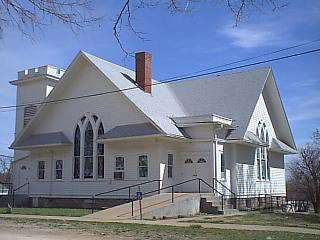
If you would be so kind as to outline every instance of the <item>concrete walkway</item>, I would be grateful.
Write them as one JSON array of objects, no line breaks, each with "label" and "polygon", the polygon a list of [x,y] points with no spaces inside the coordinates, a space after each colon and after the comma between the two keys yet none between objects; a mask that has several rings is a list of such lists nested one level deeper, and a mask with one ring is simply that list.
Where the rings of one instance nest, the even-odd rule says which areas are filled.
[{"label": "concrete walkway", "polygon": [[101,221],[85,219],[78,217],[51,216],[28,215],[8,214],[0,214],[0,218],[29,219],[57,220],[69,221],[92,222],[118,223],[127,223],[144,224],[151,225],[172,226],[185,227],[196,226],[200,226],[204,228],[221,229],[239,230],[256,231],[284,232],[301,233],[305,234],[309,234],[320,235],[320,230],[307,228],[293,227],[270,226],[262,225],[251,225],[229,224],[225,224],[203,223],[199,223],[183,222],[189,220],[195,220],[195,218],[185,218],[179,219],[159,220],[155,221],[143,220],[115,220]]}]

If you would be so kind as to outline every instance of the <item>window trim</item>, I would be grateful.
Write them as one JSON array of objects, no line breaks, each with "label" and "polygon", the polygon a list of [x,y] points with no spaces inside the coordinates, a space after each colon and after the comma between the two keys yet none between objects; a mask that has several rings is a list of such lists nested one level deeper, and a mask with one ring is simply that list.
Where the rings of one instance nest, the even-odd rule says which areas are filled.
[{"label": "window trim", "polygon": [[[94,141],[95,143],[94,138],[95,135],[94,130],[94,126],[91,122],[90,120],[83,126],[85,126],[84,130],[83,155],[83,179],[86,180],[90,180],[94,179]],[[87,160],[91,164],[89,165],[92,170],[92,175],[87,175],[87,177],[85,173]],[[91,131],[92,132],[92,137],[88,143],[86,142],[87,131]],[[86,144],[88,144],[88,148],[91,147],[92,154],[86,155]],[[91,142],[92,142],[92,146],[90,147],[90,143]],[[91,161],[89,160],[87,159],[91,159]],[[91,130],[89,129],[91,128]],[[90,150],[89,148],[88,150]],[[90,128],[89,127],[90,125]]]},{"label": "window trim", "polygon": [[[124,155],[115,155],[113,158],[113,180],[117,181],[121,181],[125,180],[126,163],[125,157]],[[116,165],[116,159],[118,158],[123,158],[123,170],[117,170]],[[117,172],[122,172],[123,174],[123,178],[121,179],[117,179],[114,177],[114,173],[116,173]]]},{"label": "window trim", "polygon": [[[96,179],[101,180],[105,179],[106,176],[105,171],[105,144],[103,143],[98,143],[95,140],[96,144]],[[100,135],[101,137],[101,134],[104,134],[104,127],[102,121],[98,122],[97,123],[96,140],[97,140]],[[103,160],[103,176],[101,177],[99,177],[99,160],[100,156]],[[102,146],[103,150],[103,154],[99,154],[99,147]],[[101,126],[102,128],[102,133],[99,133],[100,129]]]},{"label": "window trim", "polygon": [[[173,172],[175,159],[174,153],[170,152],[168,152],[167,155],[167,178],[169,179],[173,179],[173,178],[174,173],[173,175],[174,170]],[[169,164],[169,155],[172,155],[172,164]],[[171,176],[169,176],[169,168],[171,168]]]},{"label": "window trim", "polygon": [[[76,127],[74,131],[73,146],[73,152],[72,169],[72,179],[77,181],[81,179],[81,145],[82,143],[81,139],[82,135],[81,128],[79,124],[76,124]],[[79,130],[79,155],[75,155],[75,143],[77,130]],[[75,167],[76,157],[79,161],[79,173],[78,177],[75,177]]]},{"label": "window trim", "polygon": [[[222,180],[226,179],[226,163],[225,158],[224,151],[219,151],[220,157],[220,169],[221,179],[224,179]],[[223,158],[224,166],[223,164],[224,168],[224,171],[222,171],[222,160]]]},{"label": "window trim", "polygon": [[[36,163],[38,163],[37,170],[37,179],[41,181],[41,180],[45,180],[45,176],[46,178],[45,174],[46,170],[45,172],[46,165],[46,162],[44,160],[40,160]],[[40,176],[40,170],[43,172],[43,176],[41,179]],[[40,162],[41,163],[43,163],[43,169],[40,169]]]},{"label": "window trim", "polygon": [[[138,154],[137,157],[137,175],[138,179],[148,179],[150,175],[150,171],[148,170],[150,170],[149,165],[150,167],[150,155],[147,153],[141,153],[143,154]],[[141,156],[146,156],[147,158],[147,166],[141,166],[139,165],[139,161]],[[147,168],[147,176],[141,177],[140,174],[140,168]]]},{"label": "window trim", "polygon": [[[62,179],[63,181],[63,160],[59,159],[57,160],[55,160],[55,167],[54,171],[55,169],[54,173],[56,174],[54,174],[55,180],[61,181]],[[61,169],[57,169],[57,162],[60,161],[62,162],[61,167]],[[57,171],[61,171],[61,178],[57,178]]]},{"label": "window trim", "polygon": [[[268,147],[263,146],[259,146],[261,147],[256,148],[255,156],[256,162],[257,181],[266,182],[271,180],[270,169],[269,154]],[[258,138],[265,143],[269,145],[270,138],[268,128],[267,130],[266,124],[259,121],[259,123],[256,129],[256,134],[258,134]],[[264,163],[264,164],[261,163],[265,162]]]}]

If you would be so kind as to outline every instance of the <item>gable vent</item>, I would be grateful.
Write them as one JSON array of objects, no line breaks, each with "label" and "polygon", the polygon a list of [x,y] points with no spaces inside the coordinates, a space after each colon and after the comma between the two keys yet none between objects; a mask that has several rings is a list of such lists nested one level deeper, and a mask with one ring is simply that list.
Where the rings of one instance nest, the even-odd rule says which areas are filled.
[{"label": "gable vent", "polygon": [[35,105],[30,105],[24,108],[24,123],[23,121],[24,126],[26,126],[33,116],[36,114],[37,110],[37,106]]}]

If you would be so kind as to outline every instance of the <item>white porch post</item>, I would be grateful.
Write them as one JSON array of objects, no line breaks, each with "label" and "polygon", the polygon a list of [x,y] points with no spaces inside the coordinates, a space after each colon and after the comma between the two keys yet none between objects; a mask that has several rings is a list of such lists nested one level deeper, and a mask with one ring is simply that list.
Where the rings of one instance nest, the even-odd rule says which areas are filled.
[{"label": "white porch post", "polygon": [[236,165],[237,159],[236,150],[236,146],[237,145],[233,144],[231,146],[231,164],[231,177],[230,175],[231,181],[231,189],[234,193],[238,193],[237,180],[237,163]]},{"label": "white porch post", "polygon": [[[210,170],[211,168],[209,175],[210,179],[209,183],[211,184],[215,184],[216,183],[212,180],[215,178],[216,178],[216,166],[217,150],[217,142],[214,137],[211,142],[210,145],[210,156],[212,160],[211,163]],[[215,185],[214,187],[216,187]]]}]

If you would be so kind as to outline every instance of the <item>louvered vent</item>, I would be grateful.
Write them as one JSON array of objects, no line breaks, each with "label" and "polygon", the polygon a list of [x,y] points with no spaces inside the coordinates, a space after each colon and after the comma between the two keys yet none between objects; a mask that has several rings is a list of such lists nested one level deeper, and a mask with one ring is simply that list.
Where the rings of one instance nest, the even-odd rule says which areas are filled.
[{"label": "louvered vent", "polygon": [[24,126],[26,126],[31,119],[35,114],[37,111],[37,106],[35,105],[30,105],[24,108]]}]

